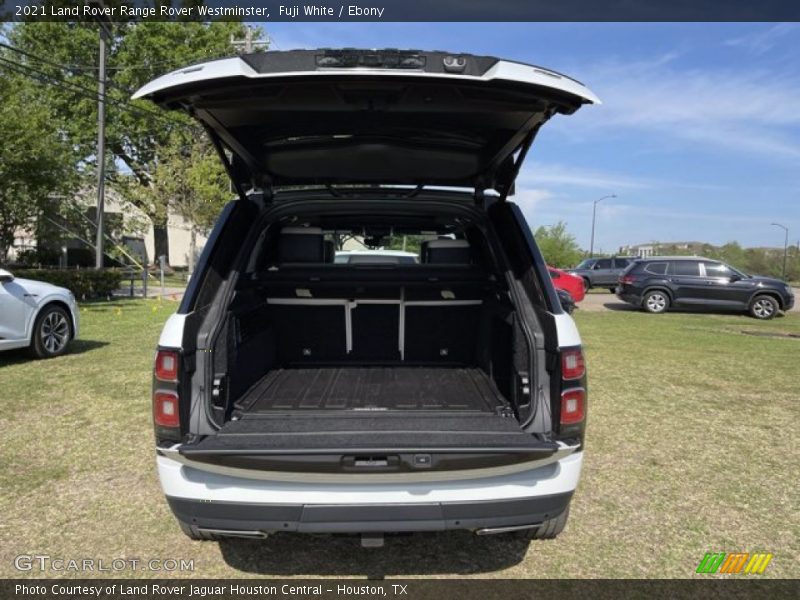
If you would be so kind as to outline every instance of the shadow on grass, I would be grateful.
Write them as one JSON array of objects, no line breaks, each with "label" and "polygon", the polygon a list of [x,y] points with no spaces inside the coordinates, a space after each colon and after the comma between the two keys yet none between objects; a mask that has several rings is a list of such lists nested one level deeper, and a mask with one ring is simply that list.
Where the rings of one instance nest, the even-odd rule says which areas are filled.
[{"label": "shadow on grass", "polygon": [[70,346],[67,354],[83,354],[109,345],[109,342],[96,340],[91,340],[79,339],[77,340],[73,340]]},{"label": "shadow on grass", "polygon": [[[725,309],[723,308],[715,309],[704,307],[695,307],[683,306],[671,308],[667,311],[668,313],[689,314],[707,314],[712,315],[735,316],[749,317],[748,313],[740,309]],[[638,307],[622,302],[608,302],[603,304],[603,307],[610,311],[621,312],[645,312]],[[777,319],[785,317],[785,313],[779,311],[775,316]]]},{"label": "shadow on grass", "polygon": [[[0,368],[17,364],[40,360],[31,356],[26,348],[22,348],[0,353]],[[107,346],[109,342],[94,340],[79,339],[71,342],[65,356],[82,354]],[[49,360],[59,360],[57,358]]]},{"label": "shadow on grass", "polygon": [[632,312],[639,311],[639,308],[629,304],[622,302],[607,302],[603,304],[604,309],[605,308],[612,311],[627,312]]},{"label": "shadow on grass", "polygon": [[269,575],[367,576],[372,579],[380,579],[386,576],[489,573],[511,567],[524,560],[530,541],[510,534],[479,537],[467,532],[438,532],[386,536],[384,548],[361,548],[359,536],[317,536],[306,534],[276,534],[264,540],[247,540],[231,538],[218,542],[222,556],[228,565],[242,572]]}]

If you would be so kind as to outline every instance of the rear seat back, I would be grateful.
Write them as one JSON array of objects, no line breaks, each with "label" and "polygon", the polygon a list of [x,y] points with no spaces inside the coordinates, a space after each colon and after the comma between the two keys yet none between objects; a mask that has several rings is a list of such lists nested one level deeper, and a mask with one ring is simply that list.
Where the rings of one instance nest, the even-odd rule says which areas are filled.
[{"label": "rear seat back", "polygon": [[465,240],[457,239],[440,239],[424,242],[421,246],[421,254],[422,262],[428,264],[469,265],[471,262],[471,252],[469,243]]},{"label": "rear seat back", "polygon": [[[285,280],[267,286],[267,309],[277,337],[278,360],[284,364],[366,363],[475,364],[485,284],[456,283],[428,280],[422,285],[353,284],[344,281],[321,283],[313,278],[309,281],[293,283]],[[281,265],[322,262],[331,258],[331,248],[326,246],[321,228],[293,228],[282,229],[279,248]],[[470,245],[464,240],[443,239],[426,242],[423,249],[423,261],[433,265],[470,265]]]}]

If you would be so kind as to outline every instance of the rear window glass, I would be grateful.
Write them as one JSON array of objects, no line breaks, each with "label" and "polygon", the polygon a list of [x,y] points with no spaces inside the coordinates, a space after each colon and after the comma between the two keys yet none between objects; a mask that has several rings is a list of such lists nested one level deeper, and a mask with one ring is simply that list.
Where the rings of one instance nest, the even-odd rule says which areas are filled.
[{"label": "rear window glass", "polygon": [[648,273],[658,275],[665,275],[667,271],[667,266],[668,266],[666,262],[655,262],[651,263],[646,263],[643,270]]},{"label": "rear window glass", "polygon": [[630,259],[621,258],[617,258],[615,259],[614,260],[615,268],[626,268],[631,263]]},{"label": "rear window glass", "polygon": [[700,276],[699,267],[699,261],[680,260],[673,263],[672,269],[672,273],[676,275],[687,276]]},{"label": "rear window glass", "polygon": [[361,215],[357,216],[332,214],[320,216],[305,222],[296,219],[287,225],[276,224],[266,229],[252,252],[247,271],[256,272],[316,265],[336,265],[340,267],[364,268],[372,266],[382,268],[397,266],[413,268],[419,266],[468,267],[487,264],[486,246],[476,230],[448,220],[408,219],[395,223],[379,215]]},{"label": "rear window glass", "polygon": [[596,266],[597,269],[608,269],[612,268],[612,260],[610,259],[602,259],[597,261]]}]

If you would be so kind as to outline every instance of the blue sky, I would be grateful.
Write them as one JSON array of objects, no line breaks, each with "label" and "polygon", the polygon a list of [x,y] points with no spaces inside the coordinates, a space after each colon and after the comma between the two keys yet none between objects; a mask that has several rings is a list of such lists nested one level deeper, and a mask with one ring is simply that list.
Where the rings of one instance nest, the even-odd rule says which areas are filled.
[{"label": "blue sky", "polygon": [[588,85],[605,103],[600,106],[587,106],[571,117],[556,117],[541,131],[520,177],[516,199],[533,227],[563,220],[584,248],[589,246],[592,200],[612,193],[618,197],[599,202],[595,248],[610,252],[625,244],[658,241],[700,240],[720,244],[734,239],[747,246],[783,246],[783,231],[769,224],[776,221],[790,227],[790,244],[800,241],[800,24],[720,24],[364,23],[265,23],[261,26],[273,40],[273,50],[307,47],[390,47],[436,49],[491,55],[533,63],[566,73]]}]

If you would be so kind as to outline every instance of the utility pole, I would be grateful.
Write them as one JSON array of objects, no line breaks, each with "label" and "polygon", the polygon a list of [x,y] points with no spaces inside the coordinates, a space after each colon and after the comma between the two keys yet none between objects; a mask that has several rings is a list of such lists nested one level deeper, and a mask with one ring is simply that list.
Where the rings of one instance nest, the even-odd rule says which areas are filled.
[{"label": "utility pole", "polygon": [[595,231],[596,211],[596,207],[599,202],[605,199],[618,197],[614,194],[611,194],[598,199],[593,202],[593,210],[592,221],[591,236],[589,258],[593,258],[593,251]]},{"label": "utility pole", "polygon": [[97,162],[97,201],[96,218],[97,226],[95,250],[95,269],[103,269],[104,228],[105,155],[105,104],[106,82],[106,29],[101,25],[100,30],[98,83],[98,132],[96,158]]},{"label": "utility pole", "polygon": [[230,40],[230,42],[236,52],[240,53],[249,54],[253,52],[255,48],[267,48],[269,44],[269,39],[259,40],[254,40],[253,37],[254,28],[249,25],[245,25],[245,36],[244,40],[236,40],[232,33]]},{"label": "utility pole", "polygon": [[789,231],[787,226],[777,223],[773,223],[770,225],[776,226],[782,228],[785,232],[784,250],[783,257],[782,278],[785,282],[786,276],[786,267],[788,247],[788,233]]},{"label": "utility pole", "polygon": [[[96,222],[97,228],[95,250],[95,269],[103,269],[104,243],[104,204],[105,182],[105,116],[106,94],[106,67],[107,41],[111,38],[110,23],[106,17],[96,17],[99,27],[98,96],[98,131],[96,155],[97,167],[97,208]],[[103,0],[91,3],[104,7]]]}]

